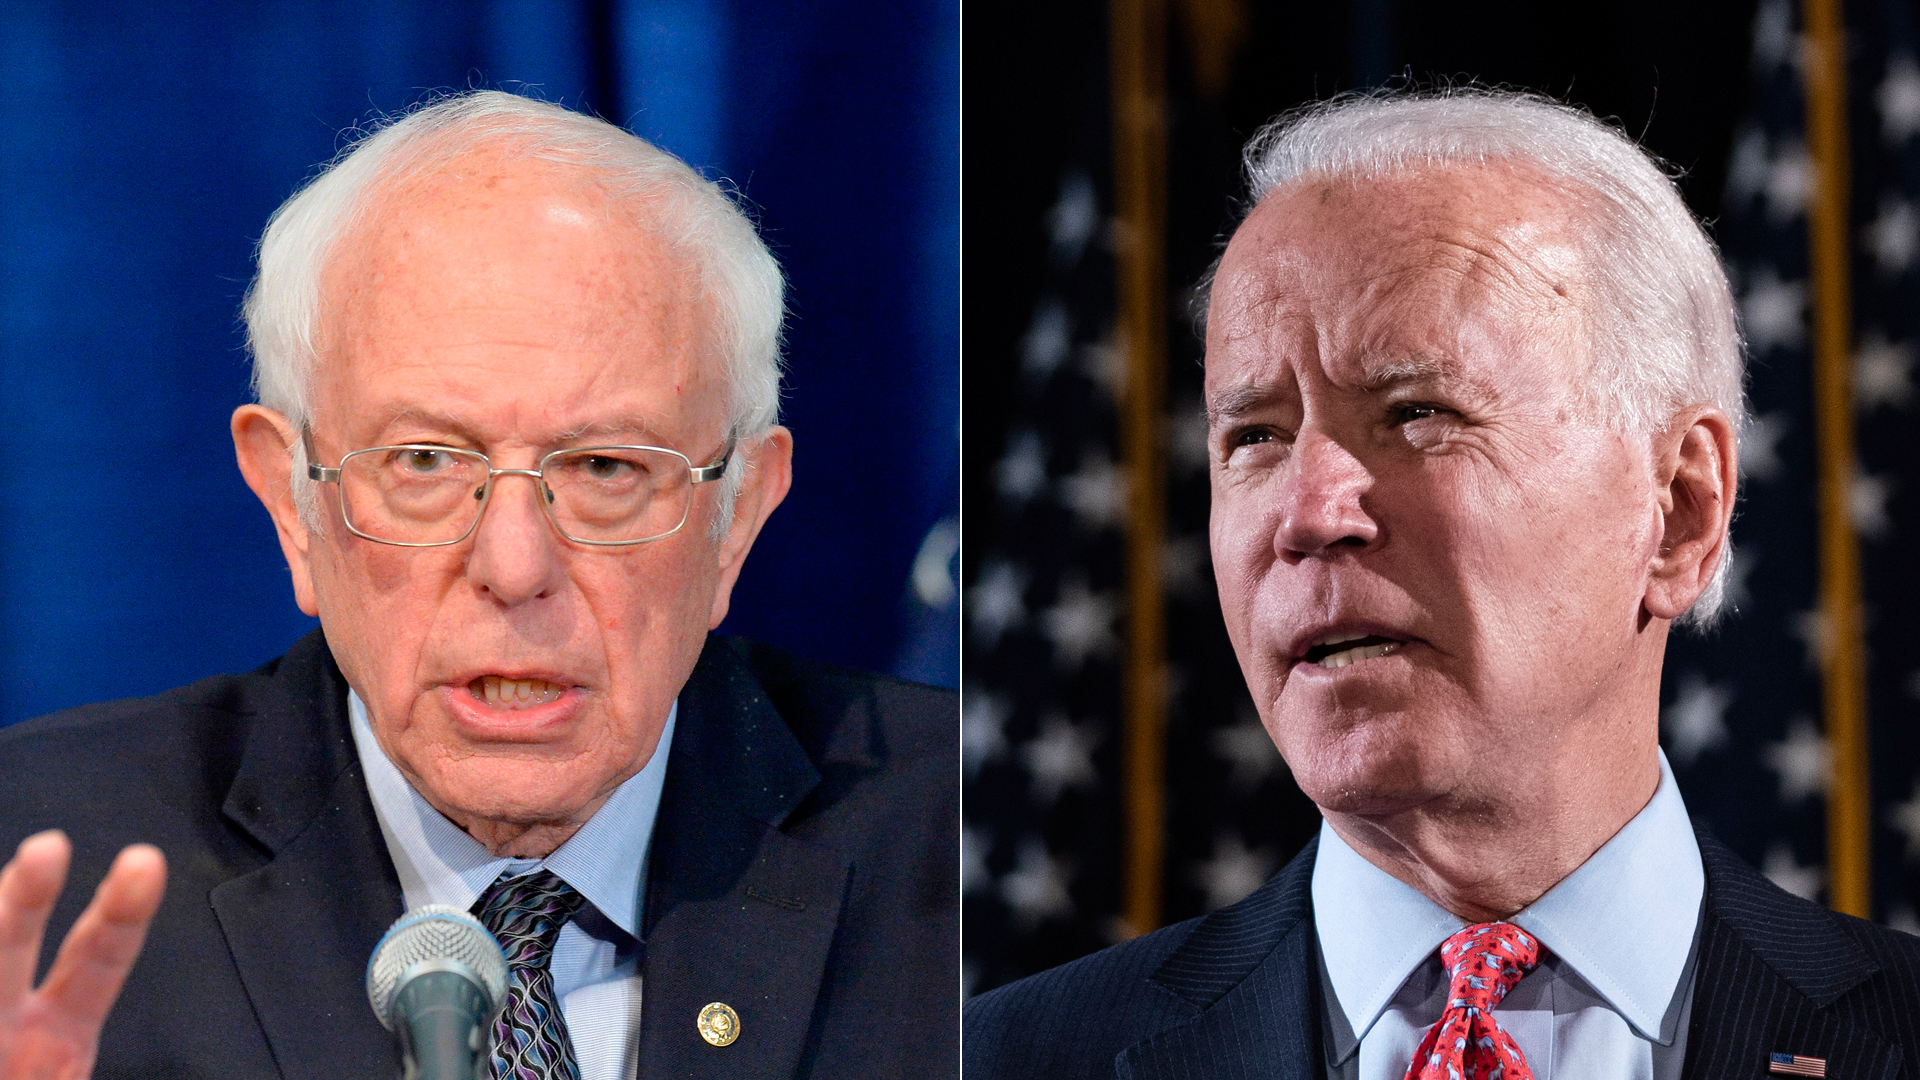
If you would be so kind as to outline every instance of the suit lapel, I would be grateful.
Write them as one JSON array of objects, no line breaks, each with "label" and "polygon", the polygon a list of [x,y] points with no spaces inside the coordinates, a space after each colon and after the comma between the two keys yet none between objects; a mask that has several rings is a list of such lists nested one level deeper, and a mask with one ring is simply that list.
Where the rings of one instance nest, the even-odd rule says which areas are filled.
[{"label": "suit lapel", "polygon": [[1318,839],[1309,843],[1283,871],[1245,900],[1205,917],[1151,977],[1152,984],[1193,1008],[1194,1018],[1126,1048],[1116,1059],[1116,1075],[1124,1080],[1146,1080],[1319,1078],[1324,1075],[1316,949],[1309,888]]},{"label": "suit lapel", "polygon": [[[851,866],[843,854],[782,832],[780,827],[820,781],[819,774],[744,663],[723,640],[711,637],[683,693],[652,851],[644,932],[644,993],[640,1057],[647,1075],[683,1077],[791,1076],[800,1064]],[[739,1016],[739,1039],[727,1047],[708,1045],[695,1025],[702,1008],[713,1002],[727,1003]]]},{"label": "suit lapel", "polygon": [[361,773],[346,721],[345,686],[320,635],[314,633],[291,650],[276,672],[276,690],[254,718],[241,763],[223,806],[224,813],[269,853],[266,865],[215,887],[209,897],[241,978],[285,1080],[395,1075],[400,1067],[396,1045],[364,1001],[365,958],[404,904]]},{"label": "suit lapel", "polygon": [[1707,901],[1702,917],[1683,1080],[1767,1075],[1768,1054],[1778,1052],[1825,1059],[1828,1077],[1842,1080],[1894,1078],[1902,1068],[1900,1049],[1872,1034],[1842,1023],[1827,1006],[1874,974],[1879,967],[1835,927],[1825,914],[1782,892],[1703,831],[1698,835],[1707,881]]}]

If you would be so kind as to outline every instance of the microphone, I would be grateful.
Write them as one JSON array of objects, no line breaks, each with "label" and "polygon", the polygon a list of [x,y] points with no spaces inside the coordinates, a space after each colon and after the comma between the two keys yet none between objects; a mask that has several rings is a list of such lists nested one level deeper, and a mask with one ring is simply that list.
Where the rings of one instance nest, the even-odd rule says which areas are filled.
[{"label": "microphone", "polygon": [[506,956],[490,932],[468,913],[449,905],[427,905],[406,913],[390,927],[372,952],[367,971],[368,998],[383,1026],[396,1033],[403,1055],[405,1080],[476,1080],[484,1077],[491,1040],[491,1023],[505,1002],[508,976]]}]

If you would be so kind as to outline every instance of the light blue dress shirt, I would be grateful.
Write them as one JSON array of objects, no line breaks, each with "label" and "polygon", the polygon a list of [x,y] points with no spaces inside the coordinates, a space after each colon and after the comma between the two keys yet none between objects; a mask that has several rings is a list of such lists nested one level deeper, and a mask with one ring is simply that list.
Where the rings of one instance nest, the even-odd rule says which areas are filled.
[{"label": "light blue dress shirt", "polygon": [[[1550,954],[1540,967],[1522,979],[1492,1014],[1518,1044],[1537,1080],[1607,1077],[1611,1080],[1678,1080],[1693,986],[1694,951],[1704,889],[1704,873],[1696,838],[1664,753],[1660,755],[1660,784],[1647,806],[1572,874],[1510,920],[1536,937]],[[1421,1039],[1443,1011],[1448,984],[1436,952],[1445,939],[1468,925],[1419,892],[1363,859],[1323,822],[1310,890],[1322,964],[1328,1075],[1339,1080],[1403,1080]]]},{"label": "light blue dress shirt", "polygon": [[636,1076],[642,1000],[638,939],[647,859],[677,715],[677,701],[671,710],[653,757],[641,771],[622,784],[577,832],[544,860],[499,858],[433,808],[414,790],[373,737],[363,701],[350,691],[348,716],[370,795],[409,910],[427,904],[449,904],[465,910],[503,873],[518,875],[548,869],[581,893],[587,902],[559,934],[550,965],[582,1080],[632,1080]]}]

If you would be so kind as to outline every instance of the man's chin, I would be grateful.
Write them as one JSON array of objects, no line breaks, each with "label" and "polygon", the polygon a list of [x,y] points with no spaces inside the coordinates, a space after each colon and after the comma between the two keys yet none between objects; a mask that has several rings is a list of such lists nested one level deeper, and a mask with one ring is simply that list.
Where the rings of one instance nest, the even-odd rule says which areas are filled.
[{"label": "man's chin", "polygon": [[604,770],[579,770],[536,759],[478,754],[442,764],[420,777],[416,785],[423,797],[446,817],[485,843],[483,834],[496,835],[504,831],[553,828],[576,829],[605,801],[605,796],[624,779],[600,775]]},{"label": "man's chin", "polygon": [[1375,731],[1349,733],[1346,737],[1287,755],[1291,769],[1301,790],[1324,812],[1371,818],[1389,818],[1427,804],[1447,790],[1446,755],[1408,741],[1379,737],[1388,733]]}]

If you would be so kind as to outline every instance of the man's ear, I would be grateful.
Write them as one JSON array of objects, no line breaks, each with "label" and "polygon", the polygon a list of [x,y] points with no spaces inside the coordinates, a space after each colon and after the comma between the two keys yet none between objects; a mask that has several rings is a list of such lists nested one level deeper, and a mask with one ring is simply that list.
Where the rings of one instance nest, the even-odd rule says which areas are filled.
[{"label": "man's ear", "polygon": [[300,434],[285,416],[275,411],[250,403],[235,410],[230,425],[240,472],[273,519],[290,572],[298,606],[308,616],[318,615],[309,562],[309,547],[312,537],[300,518],[291,487],[292,450]]},{"label": "man's ear", "polygon": [[1720,564],[1727,556],[1737,481],[1737,462],[1734,431],[1730,419],[1718,409],[1704,405],[1679,416],[1673,426],[1653,437],[1655,487],[1662,521],[1659,547],[1652,561],[1644,606],[1649,614],[1669,621],[1682,615],[1707,588]]},{"label": "man's ear", "polygon": [[709,629],[717,627],[729,611],[731,593],[746,557],[765,522],[788,492],[792,477],[792,437],[787,428],[775,426],[737,452],[745,457],[738,467],[744,472],[735,498],[733,517],[728,532],[716,549],[719,566],[719,579],[711,609]]}]

